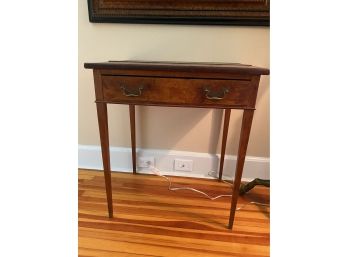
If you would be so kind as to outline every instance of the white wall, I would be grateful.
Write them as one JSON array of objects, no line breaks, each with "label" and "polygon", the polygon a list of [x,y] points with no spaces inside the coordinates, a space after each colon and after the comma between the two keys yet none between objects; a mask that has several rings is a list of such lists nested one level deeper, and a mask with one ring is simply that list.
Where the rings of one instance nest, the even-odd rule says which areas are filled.
[{"label": "white wall", "polygon": [[[83,69],[83,62],[136,59],[149,60],[195,61],[237,62],[265,67],[269,67],[269,28],[261,27],[195,26],[181,25],[108,24],[89,23],[88,19],[87,0],[79,0],[79,145],[99,145],[99,138],[94,95],[92,71]],[[138,147],[209,153],[219,152],[221,136],[221,126],[222,110],[145,107],[137,107],[137,125]],[[248,155],[260,157],[269,157],[269,78],[262,76],[248,151]],[[110,142],[112,146],[121,147],[130,147],[130,141],[128,111],[127,106],[114,105],[109,108],[110,136]],[[227,154],[236,154],[238,137],[240,131],[241,111],[233,111],[231,116],[230,131],[228,139]]]}]

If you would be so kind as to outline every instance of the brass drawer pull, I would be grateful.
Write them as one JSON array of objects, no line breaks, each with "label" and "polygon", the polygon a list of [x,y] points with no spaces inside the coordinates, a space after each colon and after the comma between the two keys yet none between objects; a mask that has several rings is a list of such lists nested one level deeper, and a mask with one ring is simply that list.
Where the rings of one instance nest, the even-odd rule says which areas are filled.
[{"label": "brass drawer pull", "polygon": [[206,87],[204,89],[205,93],[206,92],[205,96],[207,99],[214,100],[222,100],[229,91],[229,89],[224,87],[217,89],[214,90],[210,88]]},{"label": "brass drawer pull", "polygon": [[123,95],[130,97],[134,97],[141,96],[143,88],[145,87],[142,85],[136,88],[127,88],[126,86],[122,85],[119,87],[122,89],[123,93]]}]

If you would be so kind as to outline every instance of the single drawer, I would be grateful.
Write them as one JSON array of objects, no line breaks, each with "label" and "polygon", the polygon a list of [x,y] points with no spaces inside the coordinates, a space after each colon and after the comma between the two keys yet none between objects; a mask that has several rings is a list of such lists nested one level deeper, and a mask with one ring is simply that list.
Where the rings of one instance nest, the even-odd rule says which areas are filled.
[{"label": "single drawer", "polygon": [[203,107],[215,107],[219,108],[230,107],[252,107],[256,97],[257,89],[249,80],[232,80],[210,79],[178,78],[140,77],[142,76],[109,76],[104,75],[102,78],[102,88],[104,101],[116,103],[128,103],[144,105],[192,106]]}]

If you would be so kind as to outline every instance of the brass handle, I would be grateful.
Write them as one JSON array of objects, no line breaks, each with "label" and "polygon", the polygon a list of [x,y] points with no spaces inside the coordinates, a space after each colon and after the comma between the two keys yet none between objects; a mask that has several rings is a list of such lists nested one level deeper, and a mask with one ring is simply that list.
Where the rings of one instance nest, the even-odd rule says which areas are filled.
[{"label": "brass handle", "polygon": [[224,87],[217,89],[214,90],[210,88],[206,87],[204,89],[205,93],[206,92],[205,96],[207,99],[214,100],[222,100],[229,91],[229,89]]},{"label": "brass handle", "polygon": [[142,93],[142,91],[144,87],[143,85],[139,86],[136,88],[128,88],[124,85],[121,85],[120,87],[122,90],[123,91],[123,95],[127,96],[128,97],[136,97],[141,95]]}]

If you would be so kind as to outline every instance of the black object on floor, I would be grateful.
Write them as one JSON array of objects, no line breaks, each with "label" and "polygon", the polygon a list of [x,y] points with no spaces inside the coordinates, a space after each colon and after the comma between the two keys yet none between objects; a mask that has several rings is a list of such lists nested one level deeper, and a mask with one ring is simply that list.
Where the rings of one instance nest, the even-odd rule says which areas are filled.
[{"label": "black object on floor", "polygon": [[270,187],[270,180],[265,180],[257,178],[252,181],[246,184],[243,184],[240,186],[239,195],[243,195],[255,187],[255,186],[260,185],[267,186],[265,187]]}]

